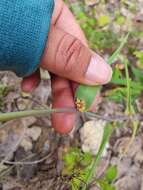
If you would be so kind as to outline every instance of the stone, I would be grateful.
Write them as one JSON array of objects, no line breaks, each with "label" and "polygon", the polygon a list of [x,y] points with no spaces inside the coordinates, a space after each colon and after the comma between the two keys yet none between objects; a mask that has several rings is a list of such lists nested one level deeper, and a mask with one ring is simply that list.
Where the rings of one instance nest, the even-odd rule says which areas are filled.
[{"label": "stone", "polygon": [[27,129],[26,134],[28,137],[31,137],[33,141],[37,141],[40,136],[42,131],[40,127],[38,126],[34,126],[32,127]]},{"label": "stone", "polygon": [[27,137],[26,137],[21,141],[20,146],[24,148],[25,151],[29,151],[32,150],[33,147],[31,139]]},{"label": "stone", "polygon": [[83,152],[90,152],[94,155],[96,155],[98,151],[102,141],[104,131],[104,127],[106,123],[105,121],[99,120],[95,121],[91,120],[91,121],[86,122],[82,128],[80,130],[80,136],[82,147]]}]

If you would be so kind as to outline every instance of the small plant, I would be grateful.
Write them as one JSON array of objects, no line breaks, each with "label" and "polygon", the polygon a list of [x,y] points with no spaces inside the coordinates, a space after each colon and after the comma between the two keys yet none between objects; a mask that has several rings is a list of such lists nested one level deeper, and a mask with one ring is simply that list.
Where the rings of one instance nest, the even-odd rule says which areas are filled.
[{"label": "small plant", "polygon": [[89,153],[84,153],[80,150],[82,149],[75,148],[71,148],[64,156],[63,159],[64,163],[64,167],[62,171],[62,177],[66,177],[67,176],[67,183],[70,184],[72,190],[79,190],[83,185],[87,186],[86,182],[86,178],[89,171],[90,166],[93,160],[93,156]]},{"label": "small plant", "polygon": [[113,184],[113,183],[117,176],[117,167],[115,166],[109,166],[104,175],[101,179],[97,180],[96,181],[98,185],[99,185],[101,190],[116,190],[116,189]]}]

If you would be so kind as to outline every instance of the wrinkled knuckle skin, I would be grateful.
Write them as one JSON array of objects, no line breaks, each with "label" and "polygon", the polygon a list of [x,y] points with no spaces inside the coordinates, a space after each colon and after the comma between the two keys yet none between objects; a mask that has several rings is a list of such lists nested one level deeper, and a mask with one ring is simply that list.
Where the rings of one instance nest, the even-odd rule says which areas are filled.
[{"label": "wrinkled knuckle skin", "polygon": [[61,71],[64,75],[65,72],[71,72],[74,68],[77,63],[78,58],[79,60],[80,51],[82,47],[82,42],[81,44],[80,40],[79,40],[68,34],[66,34],[61,40],[59,44],[59,46],[56,53],[56,65],[57,69]]},{"label": "wrinkled knuckle skin", "polygon": [[81,41],[74,37],[69,34],[65,34],[61,39],[58,45],[55,58],[55,67],[58,74],[64,77],[68,77],[69,79],[84,80],[85,74],[89,64],[91,57],[91,52],[88,47],[84,46]]},{"label": "wrinkled knuckle skin", "polygon": [[66,57],[66,61],[64,69],[66,72],[72,72],[78,63],[80,52],[82,45],[80,41],[76,39],[75,39],[72,44],[69,45],[69,48],[65,55]]}]

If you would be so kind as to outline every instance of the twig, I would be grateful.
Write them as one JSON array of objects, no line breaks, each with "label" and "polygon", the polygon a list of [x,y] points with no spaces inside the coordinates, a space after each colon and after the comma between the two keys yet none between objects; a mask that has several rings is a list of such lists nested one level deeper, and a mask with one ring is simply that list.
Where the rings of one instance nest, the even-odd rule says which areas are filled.
[{"label": "twig", "polygon": [[[17,112],[3,113],[0,114],[0,121],[2,122],[11,120],[21,118],[33,116],[38,117],[45,116],[54,113],[77,113],[81,114],[82,113],[73,108],[68,108],[56,109],[52,109],[48,108],[46,109],[45,109],[22,111]],[[118,122],[125,121],[130,121],[128,120],[135,121],[143,121],[143,116],[139,115],[141,114],[129,115],[131,116],[126,115],[108,116],[106,116],[100,115],[94,112],[85,112],[83,113],[87,115],[85,116],[91,117],[93,119],[98,118],[96,119],[101,119],[109,122],[113,122],[120,121]],[[5,126],[0,126],[0,128],[3,128]]]},{"label": "twig", "polygon": [[39,160],[33,161],[22,162],[22,161],[15,162],[9,161],[4,161],[4,164],[17,165],[31,165],[38,164],[44,161],[51,156],[49,155],[46,156]]},{"label": "twig", "polygon": [[[0,179],[9,173],[15,166],[16,165],[14,165],[10,166],[6,171],[0,173]],[[30,155],[20,161],[24,161],[33,157],[35,154],[32,154]]]},{"label": "twig", "polygon": [[54,113],[61,113],[68,112],[66,113],[70,112],[69,113],[73,112],[77,112],[76,110],[71,108],[56,109],[52,109],[48,108],[50,109],[46,108],[48,109],[42,109],[23,111],[16,112],[4,113],[0,114],[0,121],[2,122],[14,119],[22,118],[25,117],[34,116],[38,117],[51,114]]},{"label": "twig", "polygon": [[120,121],[118,122],[125,121],[130,121],[128,120],[135,121],[143,121],[143,116],[139,115],[141,114],[129,115],[131,116],[124,115],[110,116],[106,116],[100,115],[96,113],[92,112],[88,112],[84,113],[89,117],[91,117],[93,119],[95,118],[104,120],[110,122],[115,122]]}]

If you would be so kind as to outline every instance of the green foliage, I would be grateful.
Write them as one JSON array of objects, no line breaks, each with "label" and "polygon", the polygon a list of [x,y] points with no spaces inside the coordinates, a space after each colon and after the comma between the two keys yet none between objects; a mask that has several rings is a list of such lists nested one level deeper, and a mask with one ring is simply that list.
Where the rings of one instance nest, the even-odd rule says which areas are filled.
[{"label": "green foliage", "polygon": [[[79,190],[81,186],[83,190],[86,190],[87,187],[91,182],[96,170],[97,166],[98,165],[106,145],[110,137],[113,130],[113,126],[110,124],[109,124],[105,127],[104,132],[103,139],[98,152],[95,159],[93,157],[90,153],[83,153],[80,149],[76,148],[72,148],[65,154],[63,159],[64,163],[64,166],[62,174],[63,176],[68,175],[66,176],[71,176],[72,179],[69,182],[72,188],[72,190]],[[96,183],[100,184],[101,189],[104,190],[105,190],[105,187],[111,190],[113,189],[113,186],[111,184],[114,180],[116,177],[117,173],[117,169],[113,166],[110,166],[105,174],[105,177],[101,179],[97,179]]]},{"label": "green foliage", "polygon": [[142,84],[143,82],[143,70],[137,68],[133,66],[131,68],[134,78],[134,81],[138,82],[136,83],[139,84],[137,83]]},{"label": "green foliage", "polygon": [[89,168],[93,160],[93,156],[89,153],[84,153],[80,150],[82,149],[75,148],[71,148],[64,156],[63,159],[64,163],[64,167],[62,173],[63,176],[71,176],[71,180],[68,183],[71,185],[72,189],[73,190],[79,190],[79,188],[84,184],[82,183],[86,183],[86,181],[85,181],[87,177],[88,171],[89,173]]},{"label": "green foliage", "polygon": [[93,157],[92,157],[91,153],[87,152],[82,155],[81,165],[84,166],[89,166],[92,161]]},{"label": "green foliage", "polygon": [[101,27],[103,27],[109,24],[110,23],[110,19],[108,15],[103,15],[99,17],[98,21],[98,25]]},{"label": "green foliage", "polygon": [[143,69],[143,51],[135,51],[134,54],[138,60],[137,63],[138,67],[141,69]]},{"label": "green foliage", "polygon": [[117,167],[115,166],[110,166],[106,171],[105,175],[105,179],[110,183],[111,183],[116,179],[117,175]]},{"label": "green foliage", "polygon": [[98,183],[101,189],[102,190],[116,190],[115,187],[110,184],[105,180],[103,179],[104,180],[99,180]]},{"label": "green foliage", "polygon": [[[111,84],[116,85],[114,88],[107,90],[105,94],[107,98],[116,102],[119,103],[125,104],[127,99],[126,100],[127,84],[127,77],[125,74],[125,69],[123,70],[121,70],[117,67],[116,66],[113,70],[113,74],[111,82]],[[130,93],[131,103],[132,104],[134,105],[136,98],[137,98],[141,95],[143,88],[142,89],[143,75],[143,71],[135,67],[124,57],[120,55],[120,62],[125,65],[126,62],[128,66],[128,70],[130,70],[129,77],[130,83],[129,81],[130,85],[128,88],[130,89]]]},{"label": "green foliage", "polygon": [[89,43],[90,47],[94,50],[98,50],[99,52],[99,50],[103,51],[103,50],[112,48],[115,46],[113,45],[118,43],[118,39],[115,33],[114,34],[111,30],[107,31],[98,31],[98,29],[91,30],[87,27],[88,28],[83,28],[83,31],[84,29],[86,35],[89,40]]},{"label": "green foliage", "polygon": [[75,165],[77,160],[78,160],[80,153],[79,155],[79,150],[78,149],[74,149],[72,150],[64,156],[64,161],[65,165],[69,168],[66,169],[73,169]]},{"label": "green foliage", "polygon": [[76,17],[88,40],[90,47],[94,50],[102,50],[106,49],[113,48],[114,44],[117,44],[118,42],[118,38],[116,34],[111,30],[99,30],[99,27],[102,27],[107,25],[110,23],[110,19],[108,15],[102,15],[97,21],[96,17],[96,13],[95,9],[90,9],[90,16],[88,13],[84,4],[85,3],[79,2],[74,2],[76,3],[72,3],[71,8],[72,11]]},{"label": "green foliage", "polygon": [[115,166],[110,166],[106,171],[103,177],[102,178],[97,180],[97,184],[98,184],[101,190],[116,190],[113,184],[113,183],[117,176],[117,167]]},{"label": "green foliage", "polygon": [[109,58],[107,62],[107,63],[111,65],[112,64],[117,60],[119,56],[122,49],[126,43],[128,39],[129,35],[129,32],[125,37],[121,38],[121,41],[119,46],[116,50]]},{"label": "green foliage", "polygon": [[2,109],[4,105],[4,97],[7,96],[7,95],[11,89],[10,87],[6,85],[0,84],[0,109]]},{"label": "green foliage", "polygon": [[122,26],[125,22],[125,17],[124,17],[120,15],[118,17],[117,15],[116,22],[116,23]]}]

